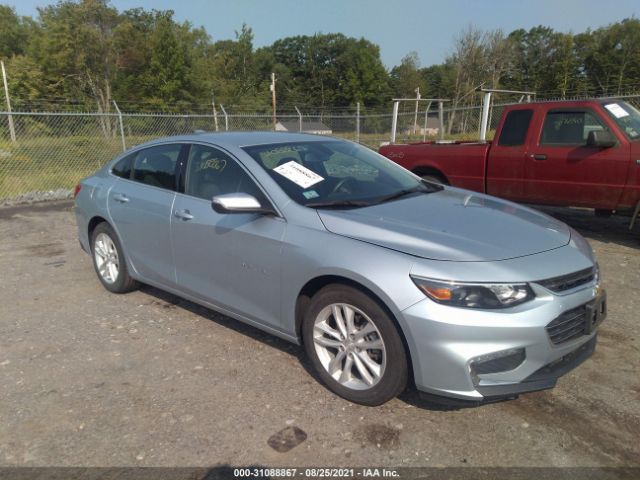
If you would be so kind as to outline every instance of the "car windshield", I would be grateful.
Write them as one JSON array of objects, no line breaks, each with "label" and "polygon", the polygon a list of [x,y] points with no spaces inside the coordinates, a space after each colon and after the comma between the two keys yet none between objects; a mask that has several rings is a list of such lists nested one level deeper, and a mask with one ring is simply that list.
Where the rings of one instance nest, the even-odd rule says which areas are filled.
[{"label": "car windshield", "polygon": [[603,106],[611,118],[617,123],[619,127],[627,136],[631,140],[635,140],[640,139],[640,112],[629,103],[622,101],[614,101],[612,102],[604,102]]},{"label": "car windshield", "polygon": [[349,142],[333,140],[273,144],[247,147],[243,148],[253,159],[257,161],[293,200],[300,204],[313,208],[357,208],[393,200],[407,195],[428,193],[440,190],[440,186],[422,181],[406,170],[368,148]]}]

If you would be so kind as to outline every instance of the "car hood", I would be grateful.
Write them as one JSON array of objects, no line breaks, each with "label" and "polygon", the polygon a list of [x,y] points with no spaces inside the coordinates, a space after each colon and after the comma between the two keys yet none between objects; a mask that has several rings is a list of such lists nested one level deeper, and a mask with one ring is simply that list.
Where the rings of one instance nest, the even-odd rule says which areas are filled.
[{"label": "car hood", "polygon": [[318,213],[327,230],[336,234],[356,239],[423,258],[447,261],[493,261],[510,259],[534,254],[568,245],[571,236],[569,228],[565,224],[534,210],[488,196],[458,189],[447,188],[438,192],[427,194],[417,194],[397,200],[358,209],[338,210],[319,209]]}]

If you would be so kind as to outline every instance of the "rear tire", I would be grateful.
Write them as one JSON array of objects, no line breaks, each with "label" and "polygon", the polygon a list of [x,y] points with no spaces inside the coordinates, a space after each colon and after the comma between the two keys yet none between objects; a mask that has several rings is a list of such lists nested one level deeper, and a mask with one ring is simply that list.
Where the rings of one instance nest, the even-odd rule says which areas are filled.
[{"label": "rear tire", "polygon": [[91,253],[95,270],[99,280],[106,289],[114,293],[125,293],[137,289],[140,284],[129,275],[123,251],[117,236],[111,226],[105,222],[97,225],[93,231],[91,237]]},{"label": "rear tire", "polygon": [[353,287],[335,284],[325,287],[312,297],[303,320],[302,331],[305,350],[316,372],[328,388],[348,401],[369,406],[377,406],[394,398],[406,388],[408,377],[407,355],[398,329],[384,309],[370,296]]}]

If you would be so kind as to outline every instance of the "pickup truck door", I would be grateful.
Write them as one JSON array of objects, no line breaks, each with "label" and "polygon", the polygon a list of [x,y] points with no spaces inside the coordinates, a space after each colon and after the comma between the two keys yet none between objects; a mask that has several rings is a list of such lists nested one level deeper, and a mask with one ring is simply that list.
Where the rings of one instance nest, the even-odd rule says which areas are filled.
[{"label": "pickup truck door", "polygon": [[489,150],[486,171],[486,193],[515,201],[524,200],[524,173],[530,134],[530,126],[533,115],[533,109],[529,106],[524,105],[515,107],[504,115],[498,127],[498,133]]},{"label": "pickup truck door", "polygon": [[[540,110],[537,118],[532,125],[537,134],[530,147],[525,166],[525,200],[533,203],[615,209],[625,186],[630,155],[628,143],[618,135],[614,126],[598,112],[588,106],[571,107]],[[619,140],[615,146],[606,148],[587,147],[587,136],[591,130],[609,130]]]}]

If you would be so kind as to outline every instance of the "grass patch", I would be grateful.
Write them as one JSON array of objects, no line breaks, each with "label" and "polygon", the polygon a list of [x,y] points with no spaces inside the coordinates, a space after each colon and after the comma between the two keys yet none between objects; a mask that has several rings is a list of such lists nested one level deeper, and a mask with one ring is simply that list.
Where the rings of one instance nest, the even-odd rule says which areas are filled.
[{"label": "grass patch", "polygon": [[[44,136],[22,139],[15,145],[5,140],[0,141],[0,200],[15,197],[28,192],[64,189],[71,189],[83,178],[94,172],[122,151],[120,137],[108,138],[92,135],[62,137]],[[377,151],[382,142],[389,141],[389,135],[382,133],[360,134],[360,142]],[[130,147],[158,137],[154,135],[126,137],[127,146]],[[397,143],[422,141],[422,135],[397,137]],[[355,132],[335,132],[334,136],[356,141]],[[471,139],[469,135],[453,135],[446,138],[454,140]],[[427,137],[428,141],[436,138]]]}]

